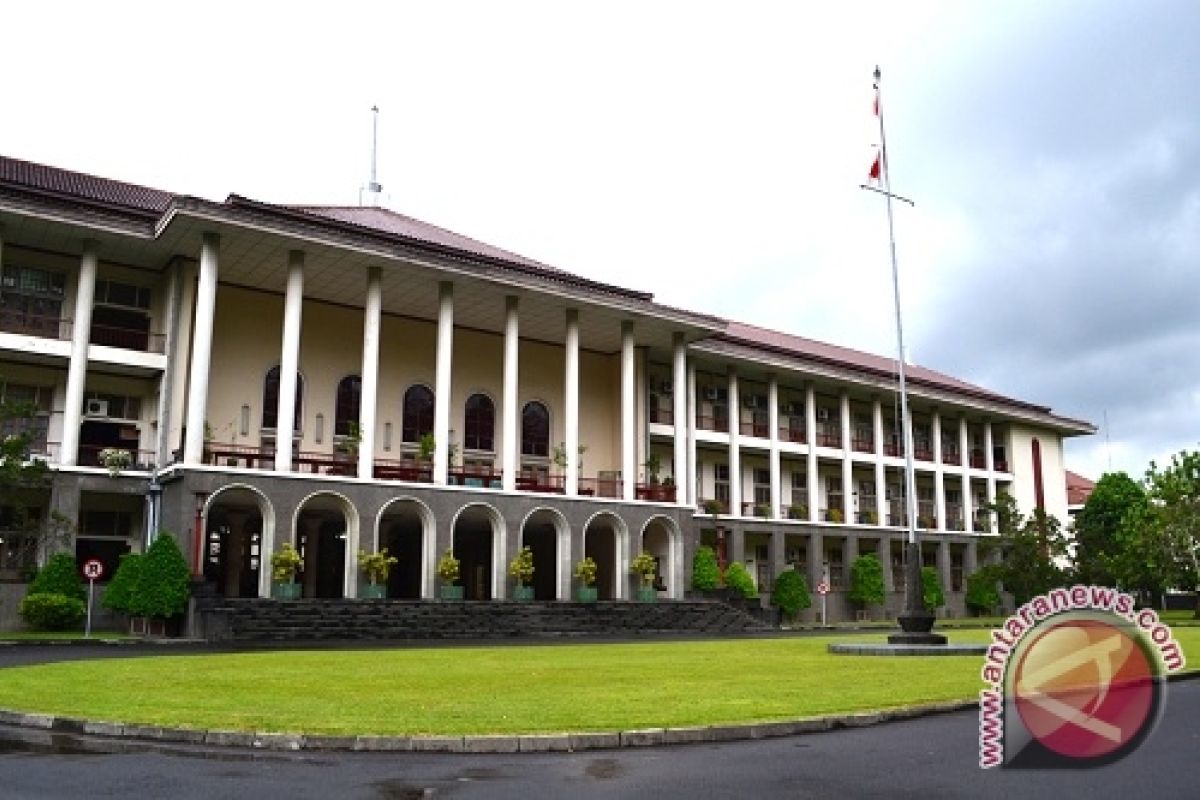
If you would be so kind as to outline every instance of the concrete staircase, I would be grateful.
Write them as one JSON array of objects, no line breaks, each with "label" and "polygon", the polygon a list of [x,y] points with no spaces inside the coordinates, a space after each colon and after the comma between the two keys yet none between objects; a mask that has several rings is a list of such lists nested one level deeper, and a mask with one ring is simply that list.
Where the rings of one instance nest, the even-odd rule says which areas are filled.
[{"label": "concrete staircase", "polygon": [[663,601],[652,603],[618,602],[579,603],[573,602],[482,602],[327,600],[280,601],[260,599],[205,599],[197,604],[198,634],[212,641],[264,642],[285,641],[433,639],[493,639],[526,636],[626,636],[654,633],[728,634],[771,630],[770,626],[746,612],[716,600]]}]

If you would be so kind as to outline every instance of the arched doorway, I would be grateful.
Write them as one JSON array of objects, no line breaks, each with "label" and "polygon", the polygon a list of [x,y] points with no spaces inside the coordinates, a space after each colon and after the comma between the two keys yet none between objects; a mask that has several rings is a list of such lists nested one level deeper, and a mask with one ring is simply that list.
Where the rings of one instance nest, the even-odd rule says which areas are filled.
[{"label": "arched doorway", "polygon": [[680,537],[673,521],[664,517],[656,517],[648,521],[642,531],[642,551],[647,552],[654,556],[658,565],[657,572],[653,584],[660,594],[670,598],[677,598],[681,596],[679,590],[682,577],[680,557]]},{"label": "arched doorway", "polygon": [[484,505],[470,505],[461,510],[455,520],[453,530],[453,553],[460,562],[460,579],[466,600],[488,600],[502,596],[502,590],[497,584],[497,576],[505,573],[496,565],[503,561],[503,520],[494,508]]},{"label": "arched doorway", "polygon": [[521,545],[530,547],[534,563],[533,587],[535,600],[555,600],[561,598],[562,577],[563,573],[561,564],[565,557],[566,544],[569,540],[569,529],[561,513],[547,508],[534,510],[523,522],[521,537]]},{"label": "arched doorway", "polygon": [[433,518],[427,507],[418,501],[410,499],[399,499],[390,503],[381,514],[379,524],[379,548],[387,548],[389,554],[398,560],[390,571],[387,583],[387,597],[398,599],[419,599],[426,595],[426,565],[430,557],[427,551],[427,542],[433,542]]},{"label": "arched doorway", "polygon": [[204,563],[203,571],[206,580],[215,586],[218,593],[227,598],[251,598],[259,596],[263,554],[264,510],[265,498],[246,487],[232,487],[215,493],[208,503],[205,522]]},{"label": "arched doorway", "polygon": [[305,598],[335,599],[350,596],[352,588],[347,566],[347,554],[355,552],[357,541],[357,518],[353,508],[345,499],[337,495],[323,493],[314,495],[302,502],[296,515],[296,547],[302,557],[303,569],[299,577],[303,588],[302,593]]},{"label": "arched doorway", "polygon": [[593,559],[597,565],[596,584],[599,600],[617,600],[625,597],[626,579],[624,566],[626,559],[627,528],[622,520],[614,514],[604,512],[596,515],[586,524],[584,532],[584,555]]}]

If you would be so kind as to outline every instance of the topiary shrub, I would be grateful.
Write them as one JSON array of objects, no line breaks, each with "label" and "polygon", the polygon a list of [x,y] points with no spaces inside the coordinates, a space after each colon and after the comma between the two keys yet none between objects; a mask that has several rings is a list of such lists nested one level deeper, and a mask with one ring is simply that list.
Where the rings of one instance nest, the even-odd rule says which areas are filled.
[{"label": "topiary shrub", "polygon": [[143,555],[135,553],[129,553],[121,556],[119,565],[105,591],[101,602],[104,607],[111,610],[127,614],[131,613],[131,606],[133,594],[140,571]]},{"label": "topiary shrub", "polygon": [[55,594],[76,599],[82,602],[86,600],[87,592],[76,563],[75,557],[68,553],[58,553],[50,558],[47,562],[37,573],[30,585],[26,595],[41,594]]},{"label": "topiary shrub", "polygon": [[64,631],[78,628],[84,621],[86,614],[86,607],[83,601],[76,598],[54,593],[31,593],[24,598],[19,607],[19,614],[32,629],[43,631]]},{"label": "topiary shrub", "polygon": [[141,562],[130,603],[130,613],[141,616],[166,619],[184,614],[190,593],[190,571],[187,563],[172,535],[163,530],[151,544]]},{"label": "topiary shrub", "polygon": [[966,585],[965,604],[972,612],[982,615],[992,614],[1000,602],[1000,595],[997,587],[998,581],[997,569],[992,564],[979,569],[966,578]]},{"label": "topiary shrub", "polygon": [[735,561],[728,565],[724,577],[726,586],[733,591],[745,598],[753,598],[757,596],[757,589],[750,575],[741,562]]},{"label": "topiary shrub", "polygon": [[776,579],[771,596],[771,603],[779,607],[784,615],[788,618],[795,618],[799,611],[811,606],[811,599],[805,578],[798,572],[793,569],[783,570]]},{"label": "topiary shrub", "polygon": [[921,574],[923,593],[923,599],[926,610],[932,612],[945,603],[945,598],[937,570],[932,567],[922,567]]},{"label": "topiary shrub", "polygon": [[714,551],[709,546],[700,546],[693,557],[692,589],[699,591],[706,591],[718,588],[720,580],[719,566]]},{"label": "topiary shrub", "polygon": [[871,605],[882,605],[885,600],[885,587],[882,564],[874,553],[860,555],[851,565],[851,585],[848,597],[852,602],[858,603],[865,607]]}]

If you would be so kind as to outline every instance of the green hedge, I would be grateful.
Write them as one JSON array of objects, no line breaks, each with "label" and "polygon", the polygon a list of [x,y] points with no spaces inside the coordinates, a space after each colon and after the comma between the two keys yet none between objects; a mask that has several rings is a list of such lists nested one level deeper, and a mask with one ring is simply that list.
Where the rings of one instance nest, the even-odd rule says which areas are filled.
[{"label": "green hedge", "polygon": [[68,553],[59,553],[52,556],[38,572],[31,583],[26,596],[37,594],[55,594],[76,599],[82,602],[86,601],[87,591],[78,569],[75,557]]},{"label": "green hedge", "polygon": [[741,562],[735,561],[727,566],[724,578],[726,586],[746,598],[752,598],[757,596],[757,589],[750,575]]},{"label": "green hedge", "polygon": [[136,553],[129,553],[121,556],[119,566],[106,589],[101,603],[108,609],[124,613],[131,613],[134,592],[140,572],[143,556]]},{"label": "green hedge", "polygon": [[927,611],[932,611],[945,604],[944,594],[937,569],[930,567],[923,567],[921,571],[924,604]]},{"label": "green hedge", "polygon": [[19,607],[19,614],[31,628],[41,631],[63,631],[79,628],[86,617],[86,607],[83,601],[75,598],[53,593],[31,593],[24,598]]},{"label": "green hedge", "polygon": [[717,559],[711,547],[702,546],[697,549],[693,559],[692,589],[700,591],[717,589],[720,579],[720,574]]},{"label": "green hedge", "polygon": [[771,596],[771,603],[779,607],[786,616],[794,618],[799,611],[811,606],[811,598],[805,578],[792,568],[784,571],[776,578]]},{"label": "green hedge", "polygon": [[882,564],[874,553],[869,553],[858,556],[851,566],[851,588],[849,594],[849,599],[864,606],[875,605],[882,605],[885,601],[885,585]]},{"label": "green hedge", "polygon": [[184,613],[190,594],[190,568],[171,534],[163,530],[155,539],[141,560],[129,605],[129,612],[138,616],[165,618],[175,617]]}]

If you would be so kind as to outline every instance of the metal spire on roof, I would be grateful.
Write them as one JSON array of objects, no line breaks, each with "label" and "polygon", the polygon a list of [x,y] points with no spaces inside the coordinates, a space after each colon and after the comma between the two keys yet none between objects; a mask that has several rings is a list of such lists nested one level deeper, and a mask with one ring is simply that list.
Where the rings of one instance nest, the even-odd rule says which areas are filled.
[{"label": "metal spire on roof", "polygon": [[[370,196],[370,205],[376,207],[380,206],[380,196],[383,188],[377,179],[377,156],[378,134],[378,123],[379,109],[377,105],[373,105],[371,109],[373,116],[373,122],[371,156],[370,178],[365,190]],[[359,205],[363,206],[363,194],[364,188],[360,188],[359,195]]]}]

